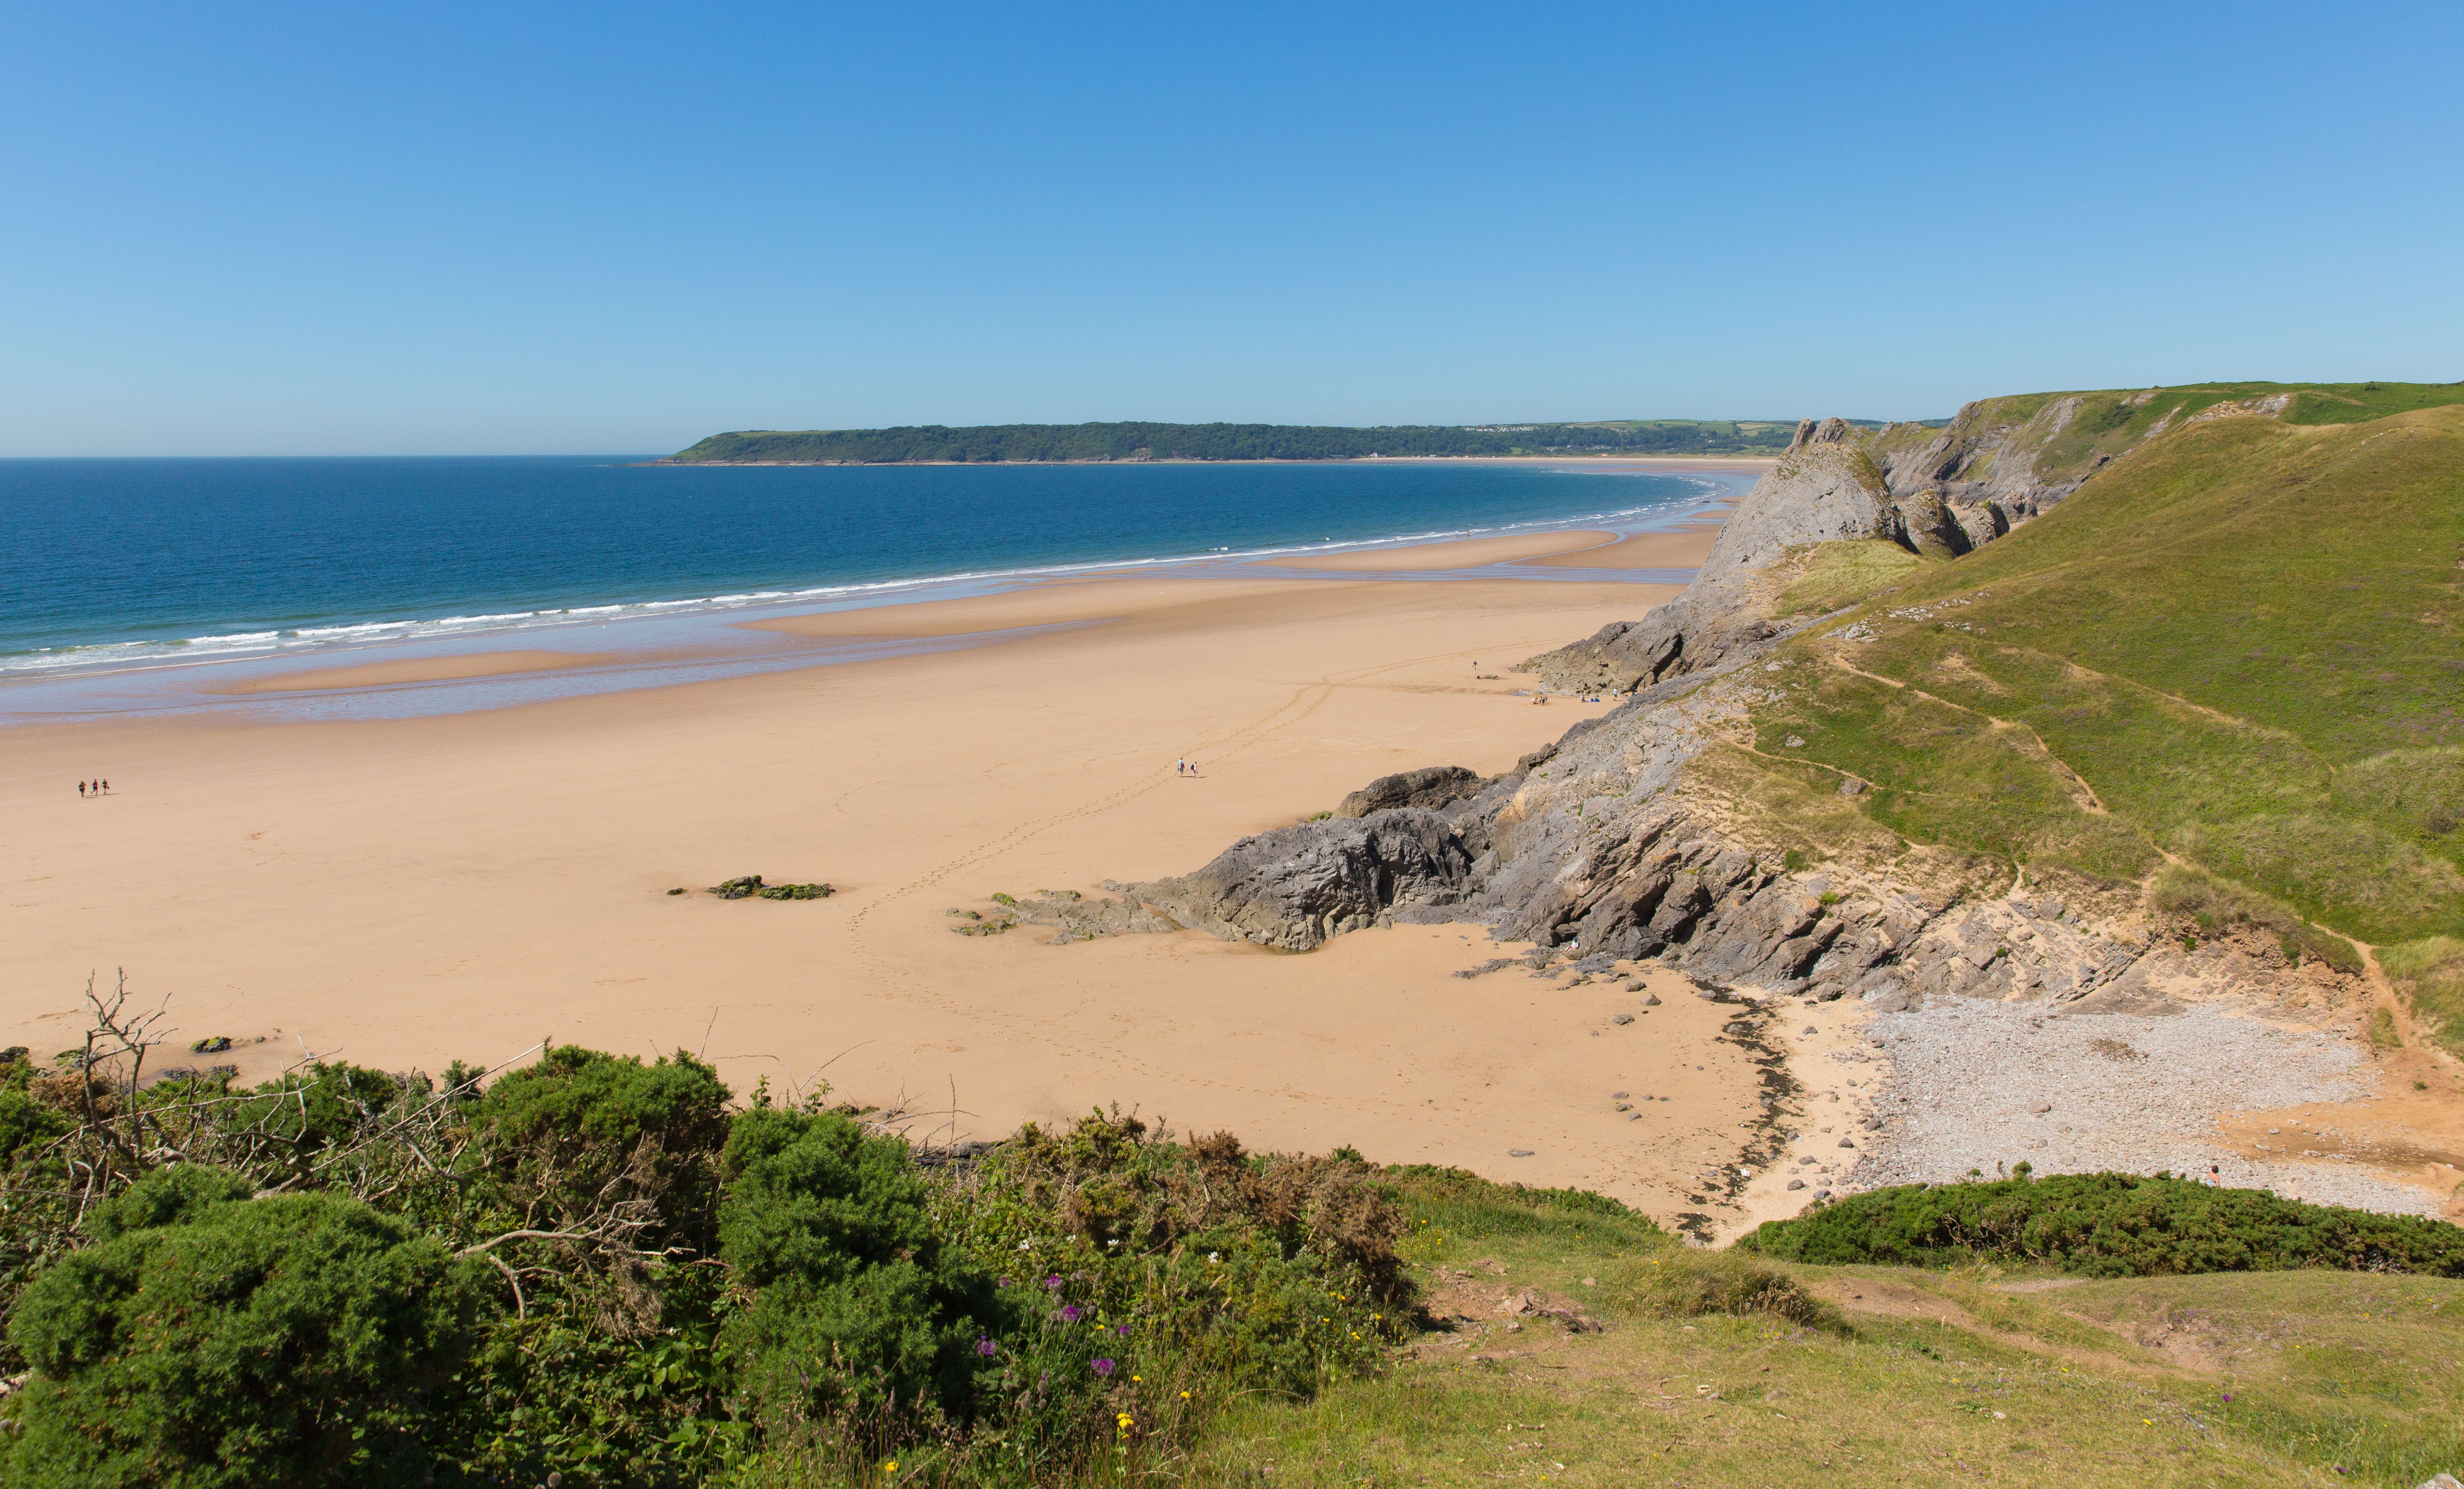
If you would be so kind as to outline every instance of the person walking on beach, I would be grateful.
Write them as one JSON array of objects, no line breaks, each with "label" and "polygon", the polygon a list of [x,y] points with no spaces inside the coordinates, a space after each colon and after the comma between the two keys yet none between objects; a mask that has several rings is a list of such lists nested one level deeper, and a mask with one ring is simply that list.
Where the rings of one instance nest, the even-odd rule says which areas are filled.
[{"label": "person walking on beach", "polygon": [[1186,760],[1184,756],[1177,761],[1177,775],[1185,776],[1188,770]]},{"label": "person walking on beach", "polygon": [[85,797],[87,793],[87,782],[81,779],[77,784],[77,788],[78,793],[81,798]]}]

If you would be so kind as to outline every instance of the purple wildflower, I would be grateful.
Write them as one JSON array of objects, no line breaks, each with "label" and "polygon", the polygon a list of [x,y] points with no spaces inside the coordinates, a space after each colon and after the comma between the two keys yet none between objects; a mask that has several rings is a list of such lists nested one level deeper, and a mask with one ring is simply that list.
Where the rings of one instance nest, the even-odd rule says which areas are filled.
[{"label": "purple wildflower", "polygon": [[987,1358],[993,1358],[997,1353],[997,1345],[988,1337],[979,1338],[975,1351],[980,1356]]},{"label": "purple wildflower", "polygon": [[1131,1325],[1126,1322],[1117,1325],[1116,1332],[1121,1338],[1128,1338],[1131,1332]]},{"label": "purple wildflower", "polygon": [[1110,1377],[1115,1370],[1115,1362],[1109,1358],[1099,1358],[1093,1362],[1094,1372],[1100,1377]]},{"label": "purple wildflower", "polygon": [[1080,1321],[1083,1317],[1083,1310],[1075,1304],[1065,1304],[1060,1311],[1061,1317],[1065,1322],[1072,1323]]},{"label": "purple wildflower", "polygon": [[1062,1277],[1056,1274],[1049,1276],[1045,1278],[1045,1284],[1048,1289],[1059,1290],[1065,1284]]}]

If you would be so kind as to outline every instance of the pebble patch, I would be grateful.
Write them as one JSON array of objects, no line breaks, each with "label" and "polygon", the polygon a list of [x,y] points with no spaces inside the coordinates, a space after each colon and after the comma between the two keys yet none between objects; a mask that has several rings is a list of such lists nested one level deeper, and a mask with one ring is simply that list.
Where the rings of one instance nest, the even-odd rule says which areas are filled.
[{"label": "pebble patch", "polygon": [[2374,1079],[2361,1053],[2339,1033],[2283,1029],[2204,1006],[2175,1015],[2058,1014],[2042,1005],[1936,1001],[1914,1011],[1876,1016],[1863,1051],[1890,1072],[1872,1098],[1883,1126],[1867,1139],[1853,1176],[1858,1188],[1957,1181],[1977,1168],[1988,1178],[2025,1158],[2038,1173],[2106,1171],[2196,1174],[2216,1164],[2227,1186],[2269,1189],[2305,1201],[2397,1213],[2437,1214],[2436,1198],[2339,1161],[2259,1163],[2237,1155],[2219,1139],[2214,1121],[2227,1112],[2351,1100],[2370,1095]]}]

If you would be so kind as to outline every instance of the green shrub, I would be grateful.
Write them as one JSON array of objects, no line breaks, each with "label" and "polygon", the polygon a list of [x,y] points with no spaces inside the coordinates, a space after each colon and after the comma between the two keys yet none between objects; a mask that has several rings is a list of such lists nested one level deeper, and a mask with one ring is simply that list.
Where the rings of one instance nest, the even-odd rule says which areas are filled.
[{"label": "green shrub", "polygon": [[2286,1201],[2265,1190],[2214,1189],[2185,1180],[2101,1173],[2035,1179],[1884,1189],[1828,1205],[1795,1219],[1765,1223],[1737,1245],[1780,1259],[1820,1264],[1943,1265],[1979,1256],[2036,1263],[2097,1278],[2321,1267],[2464,1277],[2464,1229],[2439,1221]]},{"label": "green shrub", "polygon": [[1407,1226],[1375,1167],[1354,1158],[1247,1154],[1236,1139],[1221,1133],[1183,1145],[1151,1133],[1136,1118],[1097,1113],[1057,1133],[1031,1124],[941,1200],[944,1228],[963,1238],[979,1266],[1039,1299],[1024,1307],[1018,1345],[1051,1356],[1055,1372],[1090,1369],[1094,1359],[1110,1358],[1128,1374],[1163,1360],[1212,1378],[1217,1387],[1306,1397],[1332,1376],[1374,1369],[1409,1305],[1410,1288],[1396,1248]]},{"label": "green shrub", "polygon": [[753,1303],[728,1317],[720,1341],[740,1362],[743,1391],[760,1419],[780,1423],[840,1409],[935,1408],[960,1419],[971,1411],[976,1343],[997,1328],[991,1279],[961,1266],[930,1226],[927,1188],[901,1140],[867,1137],[845,1117],[756,1108],[736,1118],[721,1159],[728,1189],[719,1212],[720,1254],[737,1285],[755,1291]]},{"label": "green shrub", "polygon": [[[36,1099],[21,1081],[0,1086],[0,1171],[14,1166],[20,1151],[36,1148],[71,1131],[77,1123],[68,1114]],[[15,1069],[27,1068],[21,1061]]]},{"label": "green shrub", "polygon": [[1773,1317],[1803,1325],[1837,1330],[1845,1327],[1836,1311],[1807,1291],[1794,1277],[1731,1251],[1700,1251],[1672,1246],[1655,1255],[1626,1261],[1610,1277],[1605,1297],[1611,1305],[1662,1319],[1709,1316]]},{"label": "green shrub", "polygon": [[106,1240],[60,1260],[27,1289],[11,1319],[11,1334],[33,1365],[5,1478],[25,1488],[113,1485],[221,1486],[418,1483],[428,1470],[431,1403],[469,1347],[476,1296],[465,1271],[439,1245],[357,1201],[322,1193],[247,1200],[244,1179],[187,1166],[149,1174],[105,1207],[95,1228]]},{"label": "green shrub", "polygon": [[476,1105],[490,1173],[524,1227],[548,1231],[584,1227],[620,1206],[630,1206],[653,1219],[635,1243],[646,1248],[677,1246],[707,1253],[715,1237],[717,1155],[728,1135],[730,1092],[712,1068],[681,1051],[647,1066],[638,1058],[564,1046],[548,1051],[534,1066],[500,1077]]}]

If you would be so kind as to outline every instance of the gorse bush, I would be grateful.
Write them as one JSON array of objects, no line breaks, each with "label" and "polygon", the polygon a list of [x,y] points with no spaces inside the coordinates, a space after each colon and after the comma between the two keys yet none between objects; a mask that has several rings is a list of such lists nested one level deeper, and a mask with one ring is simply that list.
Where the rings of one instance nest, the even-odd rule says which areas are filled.
[{"label": "gorse bush", "polygon": [[1,1254],[9,1346],[32,1379],[1,1406],[10,1484],[465,1484],[669,1485],[880,1479],[880,1462],[901,1461],[901,1482],[1021,1484],[1119,1478],[1172,1457],[1180,1435],[1235,1392],[1306,1395],[1336,1376],[1375,1369],[1409,1299],[1395,1247],[1404,1226],[1375,1169],[1355,1158],[1253,1157],[1226,1135],[1185,1145],[1117,1114],[1022,1135],[972,1167],[926,1167],[903,1140],[866,1130],[846,1112],[776,1106],[763,1090],[741,1111],[710,1067],[683,1053],[649,1062],[564,1046],[489,1085],[458,1064],[444,1082],[315,1063],[245,1090],[219,1077],[140,1082],[130,1046],[84,1070],[0,1077],[0,1204],[15,1219]]},{"label": "gorse bush", "polygon": [[1304,1396],[1333,1375],[1373,1368],[1409,1297],[1395,1246],[1406,1225],[1374,1167],[1354,1159],[1248,1155],[1228,1133],[1178,1145],[1127,1116],[1097,1113],[1056,1134],[1031,1125],[947,1193],[943,1223],[1007,1289],[1042,1290],[1047,1297],[1028,1317],[1060,1318],[1090,1338],[1111,1327],[1113,1339],[1087,1362],[1108,1360],[1123,1373],[1145,1374],[1122,1362],[1171,1354],[1233,1389]]},{"label": "gorse bush", "polygon": [[28,1486],[176,1485],[422,1482],[432,1461],[426,1445],[440,1398],[472,1341],[478,1296],[473,1277],[435,1241],[353,1199],[334,1194],[283,1195],[251,1202],[248,1182],[226,1172],[183,1167],[149,1174],[97,1215],[99,1244],[69,1256],[27,1289],[10,1323],[35,1374],[14,1411],[22,1427],[8,1451],[9,1483]]},{"label": "gorse bush", "polygon": [[2464,1229],[2439,1221],[2286,1201],[2265,1190],[2214,1189],[2185,1180],[2102,1173],[1954,1185],[1898,1187],[1852,1196],[1791,1220],[1768,1222],[1737,1243],[1740,1248],[1783,1259],[1819,1264],[1942,1265],[1978,1256],[2035,1263],[2096,1278],[2319,1267],[2464,1278]]},{"label": "gorse bush", "polygon": [[505,1075],[486,1091],[473,1119],[486,1137],[487,1172],[526,1228],[562,1232],[638,1224],[631,1239],[641,1248],[678,1246],[707,1252],[715,1219],[717,1154],[728,1136],[731,1094],[710,1067],[680,1051],[652,1064],[568,1046],[549,1050],[534,1066]]},{"label": "gorse bush", "polygon": [[870,1410],[927,1409],[962,1419],[972,1413],[977,1342],[1001,1329],[989,1278],[959,1264],[929,1223],[927,1188],[902,1141],[868,1136],[843,1116],[759,1108],[736,1118],[721,1159],[728,1187],[719,1212],[719,1253],[736,1286],[753,1293],[751,1303],[732,1311],[720,1332],[720,1344],[736,1357],[741,1394],[751,1414],[761,1420],[807,1419],[851,1405]]}]

